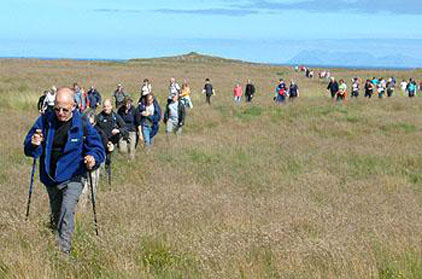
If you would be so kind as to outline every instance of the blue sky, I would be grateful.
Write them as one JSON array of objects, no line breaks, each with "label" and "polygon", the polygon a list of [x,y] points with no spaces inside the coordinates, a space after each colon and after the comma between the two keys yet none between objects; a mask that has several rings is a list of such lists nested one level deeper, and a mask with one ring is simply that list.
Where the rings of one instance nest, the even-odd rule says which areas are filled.
[{"label": "blue sky", "polygon": [[[10,0],[0,2],[0,7],[3,12],[0,18],[0,56],[91,58],[105,58],[124,59],[136,57],[151,57],[177,54],[192,51],[262,62],[283,63],[301,51],[321,48],[321,40],[325,41],[324,48],[338,47],[339,42],[344,41],[345,51],[363,51],[375,55],[408,53],[419,59],[422,55],[413,49],[422,47],[422,0],[331,0],[271,1],[245,0],[241,1],[229,0],[210,1],[196,0],[145,1],[127,0],[116,1],[106,0],[75,0],[71,1],[43,0]],[[383,42],[384,53],[378,54],[379,50],[375,46],[377,41]],[[337,41],[336,47],[328,43]],[[413,43],[404,39],[416,39]],[[404,42],[409,42],[409,49]]]}]

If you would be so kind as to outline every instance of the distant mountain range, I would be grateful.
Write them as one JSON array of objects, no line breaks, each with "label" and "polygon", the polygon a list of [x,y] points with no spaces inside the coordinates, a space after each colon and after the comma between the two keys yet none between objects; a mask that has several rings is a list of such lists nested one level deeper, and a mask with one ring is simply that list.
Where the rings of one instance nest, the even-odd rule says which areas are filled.
[{"label": "distant mountain range", "polygon": [[422,59],[418,59],[404,55],[396,55],[377,57],[371,54],[364,52],[341,52],[325,51],[313,50],[311,51],[307,50],[299,53],[286,63],[295,65],[302,64],[312,66],[327,66],[342,67],[373,68],[371,67],[380,68],[422,68]]}]

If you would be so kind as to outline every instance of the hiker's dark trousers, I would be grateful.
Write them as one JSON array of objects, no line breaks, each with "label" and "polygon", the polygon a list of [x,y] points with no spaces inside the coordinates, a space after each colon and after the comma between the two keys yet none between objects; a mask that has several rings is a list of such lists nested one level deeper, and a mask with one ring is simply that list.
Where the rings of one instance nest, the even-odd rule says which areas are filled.
[{"label": "hiker's dark trousers", "polygon": [[50,201],[51,215],[51,222],[54,229],[57,229],[58,233],[58,242],[61,250],[66,253],[70,252],[71,244],[71,237],[74,230],[74,215],[77,203],[84,186],[83,180],[82,176],[59,185],[46,187]]}]

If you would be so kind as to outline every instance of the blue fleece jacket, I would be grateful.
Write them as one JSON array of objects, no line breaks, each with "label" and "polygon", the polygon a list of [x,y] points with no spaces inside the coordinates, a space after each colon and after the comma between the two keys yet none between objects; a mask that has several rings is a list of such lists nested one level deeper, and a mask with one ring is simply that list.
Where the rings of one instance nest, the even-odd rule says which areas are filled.
[{"label": "blue fleece jacket", "polygon": [[[86,123],[86,137],[84,140],[84,134],[81,114],[75,110],[71,119],[72,125],[68,133],[68,138],[63,151],[62,155],[58,160],[55,174],[50,174],[50,168],[51,150],[53,145],[53,141],[55,132],[53,123],[53,119],[56,117],[54,113],[48,113],[40,116],[28,133],[24,142],[24,152],[27,157],[40,158],[40,181],[47,186],[52,186],[61,184],[72,179],[72,178],[86,174],[87,170],[84,163],[84,157],[87,155],[92,155],[96,163],[94,169],[98,167],[105,159],[105,151],[100,137],[98,133],[87,120]],[[40,146],[33,146],[31,142],[31,138],[37,129],[41,129],[44,136],[44,140]]]}]

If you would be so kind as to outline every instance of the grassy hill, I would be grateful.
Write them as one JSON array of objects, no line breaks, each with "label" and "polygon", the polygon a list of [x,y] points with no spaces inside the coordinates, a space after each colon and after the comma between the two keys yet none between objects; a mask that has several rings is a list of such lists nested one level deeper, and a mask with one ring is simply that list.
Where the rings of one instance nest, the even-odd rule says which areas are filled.
[{"label": "grassy hill", "polygon": [[[326,81],[309,80],[287,68],[228,61],[221,63],[192,53],[184,58],[141,59],[124,63],[85,61],[0,60],[0,121],[4,124],[0,132],[0,278],[11,278],[350,278],[422,278],[422,113],[422,98],[409,99],[398,92],[392,99],[353,100],[346,105],[332,103],[325,90]],[[110,188],[103,179],[100,183],[97,208],[101,237],[95,237],[90,205],[78,209],[71,258],[64,258],[57,250],[54,236],[48,228],[48,200],[44,186],[36,181],[29,222],[24,220],[31,162],[30,158],[24,157],[22,144],[25,134],[37,117],[36,104],[39,95],[53,84],[63,86],[78,82],[87,87],[94,83],[105,98],[109,97],[119,81],[136,98],[141,79],[150,78],[161,105],[166,101],[168,81],[172,75],[179,80],[189,79],[193,92],[194,109],[188,112],[185,130],[180,138],[166,138],[162,125],[151,153],[138,149],[135,161],[129,162],[120,154],[115,154],[113,165],[113,184]],[[280,77],[296,80],[301,90],[301,97],[293,103],[277,107],[272,101],[274,82]],[[333,69],[334,76],[348,80],[356,75],[364,77],[395,75],[398,80],[412,76],[421,80],[421,71],[374,71]],[[245,83],[247,78],[252,79],[258,89],[253,105],[233,105],[232,92],[235,82]],[[217,92],[208,108],[201,92],[205,77],[210,77]]]},{"label": "grassy hill", "polygon": [[189,53],[181,55],[167,57],[153,58],[140,58],[130,59],[128,63],[148,63],[146,64],[153,63],[190,63],[188,64],[197,63],[211,63],[215,64],[230,63],[245,63],[252,64],[252,63],[239,60],[231,59],[224,58],[215,56],[205,55],[195,52],[189,52]]}]

